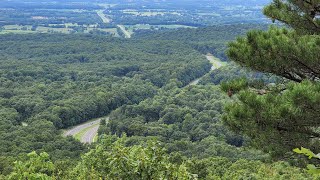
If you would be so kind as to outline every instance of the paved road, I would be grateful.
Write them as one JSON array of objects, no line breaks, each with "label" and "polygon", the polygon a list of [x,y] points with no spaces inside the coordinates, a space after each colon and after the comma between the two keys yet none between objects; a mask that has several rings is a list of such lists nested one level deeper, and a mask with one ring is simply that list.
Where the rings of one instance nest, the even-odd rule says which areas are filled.
[{"label": "paved road", "polygon": [[[226,65],[226,62],[222,62],[221,60],[210,54],[206,55],[207,60],[210,61],[211,65],[212,63],[211,71],[213,71],[213,70],[221,68],[221,67]],[[196,79],[190,83],[188,84],[191,85],[197,85],[200,81],[203,76],[201,77],[197,79]]]},{"label": "paved road", "polygon": [[108,16],[104,14],[104,10],[98,10],[97,13],[97,15],[101,18],[103,22],[107,24],[111,22],[111,20]]},{"label": "paved road", "polygon": [[207,60],[209,60],[212,65],[211,70],[211,71],[217,69],[221,68],[221,67],[226,65],[226,62],[223,62],[218,58],[210,54],[209,54],[207,55],[206,56]]},{"label": "paved road", "polygon": [[[85,130],[86,131],[81,138],[80,136],[80,141],[84,143],[92,143],[94,140],[94,138],[97,134],[101,120],[103,118],[101,118],[94,121],[92,121],[76,126],[66,131],[63,135],[64,136],[75,136]],[[107,122],[109,119],[109,117],[106,117]]]},{"label": "paved road", "polygon": [[123,32],[125,34],[125,38],[131,38],[131,36],[130,32],[128,32],[125,28],[125,26],[121,25],[117,25]]},{"label": "paved road", "polygon": [[[74,136],[80,133],[83,133],[82,137],[80,137],[80,141],[84,143],[91,143],[93,142],[95,137],[97,134],[101,120],[103,118],[101,118],[94,121],[91,121],[74,127],[66,131],[63,135],[66,136]],[[217,58],[210,54],[209,53],[206,57],[212,64],[212,66],[211,70],[215,70],[227,64],[226,63]],[[202,77],[199,78],[191,82],[189,85],[197,85],[199,81],[200,81]],[[110,117],[106,117],[107,122],[109,118]],[[85,131],[84,133],[82,132]]]},{"label": "paved road", "polygon": [[99,128],[99,124],[97,124],[97,125],[88,130],[83,136],[82,136],[80,141],[84,143],[89,143],[89,144],[95,141],[94,140],[94,139],[97,134]]},{"label": "paved road", "polygon": [[89,122],[76,126],[71,129],[67,130],[66,131],[63,135],[66,136],[74,136],[84,129],[89,128],[89,127],[100,123],[101,119],[100,119],[93,121]]}]

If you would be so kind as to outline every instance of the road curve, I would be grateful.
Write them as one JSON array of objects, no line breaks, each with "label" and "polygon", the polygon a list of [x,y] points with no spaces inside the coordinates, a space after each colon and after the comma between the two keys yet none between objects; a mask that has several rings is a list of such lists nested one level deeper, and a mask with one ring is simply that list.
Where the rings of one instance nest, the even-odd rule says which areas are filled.
[{"label": "road curve", "polygon": [[[97,134],[99,127],[100,123],[103,118],[99,118],[99,119],[92,121],[79,125],[67,130],[63,133],[63,136],[71,136],[75,137],[78,133],[84,134],[80,137],[80,141],[83,143],[89,143],[89,144],[93,142],[95,137]],[[110,117],[104,117],[108,122],[109,118]]]},{"label": "road curve", "polygon": [[[226,65],[226,63],[221,61],[221,60],[217,58],[211,54],[207,54],[206,57],[208,61],[211,61],[209,62],[213,65],[212,66],[210,71],[214,71],[213,70],[221,68],[221,67]],[[203,76],[199,78],[194,80],[188,84],[190,85],[188,86],[192,85],[197,85],[200,81]]]},{"label": "road curve", "polygon": [[96,119],[98,120],[93,121],[78,125],[70,129],[65,131],[63,135],[66,136],[74,136],[80,132],[81,131],[87,128],[89,128],[89,127],[100,123],[101,119]]},{"label": "road curve", "polygon": [[[100,124],[100,123],[103,118],[99,118],[99,119],[82,124],[74,127],[64,132],[63,136],[76,136],[76,135],[81,133],[80,141],[83,143],[89,143],[89,144],[93,142],[95,137],[97,134]],[[217,58],[210,54],[206,55],[207,60],[209,60],[212,65],[211,71],[219,68],[225,65],[226,65],[226,63]],[[197,85],[199,81],[200,81],[202,77],[199,78],[191,82],[189,85]],[[109,117],[104,117],[108,122],[109,118]]]},{"label": "road curve", "polygon": [[94,140],[94,139],[97,134],[99,128],[99,124],[91,128],[87,131],[85,133],[81,138],[80,141],[84,143],[89,143],[89,144],[95,141]]},{"label": "road curve", "polygon": [[217,69],[221,68],[221,67],[226,65],[226,62],[223,62],[218,58],[210,54],[209,54],[207,55],[206,56],[207,60],[210,61],[211,65],[212,63],[211,71]]}]

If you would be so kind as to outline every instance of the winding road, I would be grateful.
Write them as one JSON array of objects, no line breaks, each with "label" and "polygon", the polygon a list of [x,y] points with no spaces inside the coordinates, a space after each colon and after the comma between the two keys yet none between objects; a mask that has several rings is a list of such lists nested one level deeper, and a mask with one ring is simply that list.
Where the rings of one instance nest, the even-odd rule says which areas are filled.
[{"label": "winding road", "polygon": [[[109,119],[109,117],[104,117],[95,120],[84,123],[69,129],[64,132],[63,136],[72,136],[78,139],[83,143],[89,143],[87,144],[93,143],[97,134],[101,120],[105,118],[107,122]],[[208,61],[212,64],[211,71],[219,68],[226,65],[226,62],[223,62],[219,59],[210,54],[207,54],[206,57]],[[189,85],[197,85],[203,76],[191,82]]]},{"label": "winding road", "polygon": [[[226,62],[221,61],[220,59],[216,57],[211,54],[207,54],[206,57],[208,61],[212,64],[211,70],[210,72],[216,69],[222,68],[221,67],[226,65]],[[196,79],[190,83],[189,82],[189,86],[192,85],[197,85],[199,83],[203,76],[201,77],[197,79]]]},{"label": "winding road", "polygon": [[90,143],[94,142],[95,137],[97,134],[99,128],[99,124],[97,124],[97,125],[91,128],[87,131],[84,134],[81,138],[80,141],[84,143]]},{"label": "winding road", "polygon": [[[93,143],[98,131],[100,123],[103,118],[99,118],[99,119],[92,121],[87,122],[83,124],[79,125],[67,130],[66,129],[62,136],[71,136],[75,137],[79,136],[79,140],[83,143]],[[109,117],[104,117],[108,122],[109,118]]]},{"label": "winding road", "polygon": [[108,16],[104,14],[104,10],[99,10],[98,9],[97,14],[102,20],[104,24],[105,22],[107,24],[111,22],[111,20]]}]

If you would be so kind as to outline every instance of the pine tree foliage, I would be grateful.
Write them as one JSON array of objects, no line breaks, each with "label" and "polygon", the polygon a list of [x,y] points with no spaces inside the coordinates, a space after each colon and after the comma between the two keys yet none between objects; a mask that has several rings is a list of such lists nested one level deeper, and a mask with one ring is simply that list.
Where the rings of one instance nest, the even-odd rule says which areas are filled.
[{"label": "pine tree foliage", "polygon": [[296,31],[285,29],[280,29],[272,26],[269,31],[265,32],[261,31],[252,31],[248,33],[246,38],[239,38],[237,41],[230,44],[230,48],[228,52],[229,57],[242,65],[246,66],[259,71],[271,73],[288,78],[288,79],[299,82],[306,79],[311,80],[319,80],[320,76],[320,66],[319,62],[320,56],[320,35],[298,35]]},{"label": "pine tree foliage", "polygon": [[273,3],[268,6],[264,8],[264,14],[274,20],[280,21],[288,25],[294,29],[301,34],[320,34],[320,1],[318,0],[274,0]]},{"label": "pine tree foliage", "polygon": [[320,84],[314,84],[310,82],[304,82],[299,85],[291,84],[286,91],[281,94],[269,93],[263,96],[256,94],[258,93],[247,91],[242,91],[238,96],[239,101],[229,105],[226,108],[228,115],[224,116],[224,122],[234,131],[242,133],[250,137],[253,141],[253,146],[260,148],[266,152],[278,152],[274,155],[280,156],[295,147],[303,146],[318,150],[319,144],[318,139],[320,135],[315,129],[320,126],[320,110]]},{"label": "pine tree foliage", "polygon": [[225,123],[235,131],[246,135],[252,139],[252,144],[256,147],[277,156],[289,152],[293,149],[302,145],[312,150],[319,150],[320,100],[320,22],[320,0],[275,0],[263,10],[266,16],[284,23],[289,27],[281,28],[272,26],[268,31],[262,31],[254,30],[248,33],[246,37],[240,38],[229,44],[228,56],[233,60],[243,66],[262,72],[272,73],[293,81],[282,91],[272,92],[262,96],[248,90],[241,91],[236,102],[227,106],[224,118]]}]

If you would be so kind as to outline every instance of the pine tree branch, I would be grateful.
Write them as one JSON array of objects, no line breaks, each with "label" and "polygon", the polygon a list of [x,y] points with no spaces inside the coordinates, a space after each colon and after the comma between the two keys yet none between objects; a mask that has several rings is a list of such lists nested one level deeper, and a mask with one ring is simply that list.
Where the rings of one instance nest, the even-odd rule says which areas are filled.
[{"label": "pine tree branch", "polygon": [[315,138],[320,138],[320,133],[317,133],[312,131],[308,131],[301,129],[296,129],[292,130],[284,127],[282,127],[278,125],[276,128],[278,131],[294,132],[295,132],[303,134],[308,135]]},{"label": "pine tree branch", "polygon": [[[300,60],[298,57],[293,54],[290,54],[291,58],[289,58],[290,59],[294,60],[297,63],[303,67],[310,71],[313,76],[320,78],[320,73],[316,72],[317,71],[313,69],[301,61]],[[288,59],[288,58],[289,57],[282,55],[279,51],[274,53],[276,54],[282,58],[283,59]],[[306,79],[306,76],[304,74],[297,72],[294,73],[301,77],[301,79]],[[308,75],[311,76],[307,79],[312,80],[316,78],[312,78],[312,76]],[[304,73],[306,73],[305,71]]]}]

